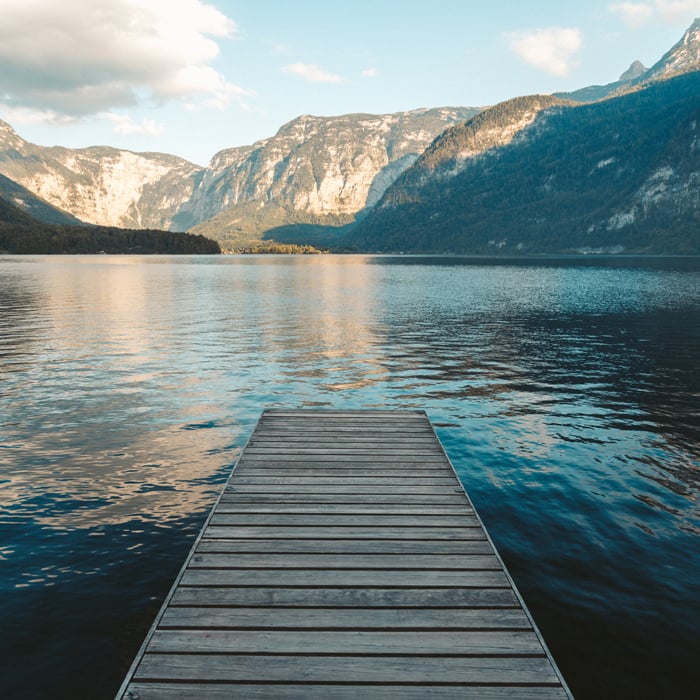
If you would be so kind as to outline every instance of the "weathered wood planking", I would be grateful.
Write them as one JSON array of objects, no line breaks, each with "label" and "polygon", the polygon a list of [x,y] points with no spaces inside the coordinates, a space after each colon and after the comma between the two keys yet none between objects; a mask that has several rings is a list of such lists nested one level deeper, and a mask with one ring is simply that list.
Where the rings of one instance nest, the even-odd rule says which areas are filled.
[{"label": "weathered wood planking", "polygon": [[568,698],[570,693],[454,471],[424,411],[359,411],[265,410],[118,693],[119,699],[208,698],[516,698]]}]

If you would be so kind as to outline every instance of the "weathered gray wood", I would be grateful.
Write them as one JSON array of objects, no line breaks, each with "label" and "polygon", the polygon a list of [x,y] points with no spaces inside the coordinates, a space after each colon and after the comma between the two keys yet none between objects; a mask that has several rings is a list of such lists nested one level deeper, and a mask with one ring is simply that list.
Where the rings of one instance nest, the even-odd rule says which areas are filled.
[{"label": "weathered gray wood", "polygon": [[451,506],[432,506],[405,504],[371,504],[367,505],[357,504],[320,503],[316,504],[286,503],[269,504],[250,502],[238,502],[234,499],[220,502],[216,514],[231,513],[247,514],[245,513],[310,514],[369,515],[378,514],[411,516],[417,519],[415,524],[420,524],[424,517],[428,518],[439,515],[472,515],[474,511],[457,505]]},{"label": "weathered gray wood", "polygon": [[420,446],[434,448],[435,444],[433,436],[427,430],[423,436],[404,435],[400,438],[389,436],[379,436],[365,435],[359,436],[354,433],[345,433],[341,435],[330,435],[326,436],[320,435],[311,438],[308,434],[302,436],[273,433],[265,433],[251,439],[247,446],[258,447],[279,447],[286,448],[291,445],[297,445],[311,447],[362,447],[375,445],[379,447],[396,446],[405,448],[415,446]]},{"label": "weathered gray wood", "polygon": [[343,538],[368,539],[449,540],[461,539],[465,540],[486,539],[483,530],[478,527],[432,527],[428,528],[414,527],[373,527],[313,526],[309,527],[297,526],[282,527],[268,526],[251,527],[237,526],[212,526],[206,529],[206,538],[230,538],[255,539],[260,538],[301,539],[305,538],[326,539]]},{"label": "weathered gray wood", "polygon": [[368,698],[562,698],[571,697],[423,412],[417,411],[275,410],[265,411],[121,689],[120,699],[151,698]]},{"label": "weathered gray wood", "polygon": [[217,654],[177,654],[145,653],[136,674],[137,679],[171,680],[245,681],[359,683],[395,683],[398,678],[404,683],[539,684],[557,684],[558,680],[547,657],[519,657],[409,656],[329,656],[315,655],[312,663],[307,655],[275,655],[273,659],[269,656]]},{"label": "weathered gray wood", "polygon": [[387,486],[403,488],[410,486],[436,486],[456,489],[458,483],[455,479],[445,476],[416,477],[412,475],[400,477],[361,477],[341,475],[333,476],[320,475],[312,476],[294,476],[282,475],[260,476],[246,476],[243,471],[237,478],[237,486],[250,485],[327,485],[335,487],[342,486]]},{"label": "weathered gray wood", "polygon": [[442,463],[443,459],[439,453],[425,455],[408,453],[394,456],[387,451],[375,455],[358,453],[354,454],[320,452],[313,454],[304,454],[289,450],[285,453],[273,452],[269,454],[251,451],[245,453],[244,463],[264,462],[273,459],[277,462],[327,463],[338,462],[346,462],[356,464],[364,464],[368,463],[377,464],[387,463],[412,464]]},{"label": "weathered gray wood", "polygon": [[[381,629],[440,630],[439,634],[446,630],[485,630],[508,629],[530,630],[531,626],[527,617],[522,610],[510,608],[484,609],[451,609],[429,608],[420,609],[342,608],[284,608],[272,607],[265,609],[258,607],[237,608],[183,607],[171,606],[162,618],[160,629],[180,628],[201,629],[225,628],[236,629]],[[434,646],[430,645],[422,649],[434,650]],[[416,635],[416,639],[420,642],[422,635]],[[541,653],[541,648],[530,652]]]},{"label": "weathered gray wood", "polygon": [[453,495],[458,487],[456,483],[452,485],[441,485],[437,486],[427,485],[415,486],[399,484],[395,485],[362,485],[350,484],[346,486],[321,483],[316,485],[302,484],[286,485],[264,484],[236,484],[234,493],[239,494],[282,494],[289,493],[294,495],[307,494],[320,494],[327,493],[340,495],[344,494],[356,496],[365,495],[416,495],[433,496]]},{"label": "weathered gray wood", "polygon": [[291,434],[300,436],[307,435],[311,436],[332,434],[347,435],[381,435],[390,436],[394,435],[425,436],[433,435],[431,428],[424,425],[414,424],[410,426],[403,425],[364,423],[360,426],[354,421],[349,421],[345,423],[337,423],[333,425],[321,424],[313,426],[303,423],[268,423],[260,424],[254,436],[256,439],[263,436],[278,434]]},{"label": "weathered gray wood", "polygon": [[411,515],[406,516],[387,514],[355,515],[339,514],[230,514],[217,512],[210,521],[211,526],[237,526],[248,527],[256,525],[283,526],[302,526],[325,527],[351,526],[376,528],[381,527],[410,527],[415,528],[418,524],[421,528],[442,527],[479,527],[478,521],[475,516],[469,514],[459,515],[443,515],[418,517]]},{"label": "weathered gray wood", "polygon": [[196,587],[180,586],[175,591],[172,602],[173,606],[257,607],[263,616],[267,614],[267,607],[278,611],[302,606],[312,615],[314,609],[320,611],[326,608],[397,608],[402,609],[445,608],[461,610],[472,608],[515,608],[522,613],[518,600],[511,588],[468,588],[464,587],[425,589],[395,588],[344,588],[224,587]]},{"label": "weathered gray wood", "polygon": [[499,571],[454,571],[376,570],[296,570],[274,569],[255,570],[217,569],[201,569],[188,568],[183,574],[182,585],[195,586],[277,586],[281,587],[290,586],[321,587],[337,586],[348,587],[471,587],[508,587],[509,583],[505,575]]},{"label": "weathered gray wood", "polygon": [[407,476],[415,473],[430,472],[426,475],[432,476],[441,471],[444,473],[444,465],[440,462],[416,462],[409,464],[398,462],[385,462],[378,464],[375,460],[348,462],[342,461],[296,460],[280,461],[278,458],[254,461],[248,461],[244,456],[239,462],[236,471],[238,475],[250,471],[254,473],[259,472],[270,472],[282,474],[303,471],[333,472],[339,475],[359,475],[365,472],[385,472],[385,476]]},{"label": "weathered gray wood", "polygon": [[525,630],[487,631],[464,631],[441,630],[437,632],[423,630],[419,635],[412,631],[368,631],[346,630],[336,631],[314,630],[310,631],[246,630],[229,631],[212,629],[202,630],[164,630],[156,631],[151,641],[150,651],[154,653],[185,653],[195,649],[200,653],[245,654],[379,654],[390,648],[394,654],[403,655],[424,654],[427,647],[433,654],[474,655],[490,656],[499,655],[519,656],[528,655],[542,655],[542,649],[534,632]]},{"label": "weathered gray wood", "polygon": [[388,477],[396,479],[417,478],[440,478],[444,479],[451,478],[444,474],[444,469],[440,468],[434,469],[413,469],[407,473],[396,469],[383,469],[369,468],[359,469],[355,467],[343,468],[310,468],[302,466],[295,466],[283,468],[272,468],[261,465],[256,467],[246,466],[237,470],[236,481],[242,478],[262,477],[266,478],[285,477],[336,477],[346,478],[351,477],[356,479],[367,477],[371,478]]},{"label": "weathered gray wood", "polygon": [[418,554],[456,554],[493,553],[493,549],[485,537],[471,540],[426,540],[312,539],[275,539],[265,538],[247,539],[202,537],[197,547],[196,552],[246,552],[274,554],[279,553],[354,554],[398,554],[409,557]]},{"label": "weathered gray wood", "polygon": [[385,456],[431,456],[440,455],[440,451],[435,445],[407,446],[400,442],[382,444],[378,443],[345,446],[337,443],[331,446],[323,446],[319,447],[281,442],[281,443],[249,445],[246,449],[246,455],[275,455],[281,453],[288,455],[292,454],[299,455],[340,455],[347,454],[352,455],[356,454],[368,456],[380,455]]},{"label": "weathered gray wood", "polygon": [[342,493],[338,494],[328,493],[313,494],[287,493],[243,493],[234,488],[226,490],[222,498],[222,502],[249,503],[284,503],[321,504],[325,503],[342,504],[423,504],[427,506],[438,505],[461,504],[466,506],[467,502],[463,494],[455,489],[455,492],[446,494],[410,494],[384,493],[380,494],[368,493]]},{"label": "weathered gray wood", "polygon": [[187,700],[198,698],[205,700],[230,700],[235,697],[253,700],[326,700],[397,700],[422,700],[429,698],[444,700],[557,700],[568,697],[561,687],[554,687],[442,685],[364,685],[358,690],[358,685],[339,685],[324,683],[314,685],[269,683],[261,684],[231,683],[160,683],[156,682],[146,683],[135,682],[129,686],[133,694],[130,698],[124,695],[124,700]]},{"label": "weathered gray wood", "polygon": [[415,555],[369,554],[365,555],[353,554],[270,554],[266,552],[255,554],[203,552],[200,547],[199,553],[190,560],[190,568],[266,569],[370,569],[459,570],[501,570],[500,564],[492,554],[428,555]]}]

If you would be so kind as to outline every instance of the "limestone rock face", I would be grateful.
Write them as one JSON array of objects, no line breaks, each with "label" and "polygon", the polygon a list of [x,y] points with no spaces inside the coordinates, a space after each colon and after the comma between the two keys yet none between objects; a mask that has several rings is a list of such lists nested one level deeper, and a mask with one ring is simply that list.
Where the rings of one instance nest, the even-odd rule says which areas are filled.
[{"label": "limestone rock face", "polygon": [[37,146],[24,140],[6,123],[0,121],[0,173],[13,180],[56,207],[87,223],[134,228],[153,228],[168,229],[177,211],[190,197],[194,187],[194,176],[201,168],[185,160],[170,155],[151,153],[138,153],[106,147],[79,149]]},{"label": "limestone rock face", "polygon": [[678,43],[673,46],[662,58],[643,75],[643,80],[659,80],[668,78],[676,75],[700,70],[700,18],[697,18]]},{"label": "limestone rock face", "polygon": [[0,121],[0,172],[56,207],[87,223],[135,228],[189,229],[215,218],[206,230],[209,235],[236,224],[258,234],[273,226],[288,223],[346,220],[378,201],[382,194],[444,129],[469,118],[480,110],[473,108],[439,108],[384,115],[355,114],[336,117],[302,116],[283,126],[276,135],[251,145],[219,151],[206,169],[168,154],[133,152],[105,147],[78,149],[40,147],[23,140],[10,125]]},{"label": "limestone rock face", "polygon": [[251,206],[260,212],[260,225],[264,228],[267,223],[311,222],[332,219],[347,219],[377,202],[389,185],[417,159],[434,138],[451,125],[464,121],[479,111],[473,108],[443,108],[382,115],[356,114],[333,117],[302,116],[283,126],[275,136],[248,146],[220,151],[211,161],[190,201],[182,207],[175,221],[178,227],[188,228],[214,218],[217,226],[243,225],[253,217]]}]

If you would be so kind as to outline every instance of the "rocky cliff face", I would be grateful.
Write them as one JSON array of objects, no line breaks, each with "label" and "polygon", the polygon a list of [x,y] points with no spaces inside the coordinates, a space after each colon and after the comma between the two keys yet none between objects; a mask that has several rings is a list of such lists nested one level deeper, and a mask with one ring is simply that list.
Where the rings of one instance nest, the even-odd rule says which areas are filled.
[{"label": "rocky cliff face", "polygon": [[0,172],[51,204],[88,223],[136,228],[166,228],[183,231],[199,225],[198,232],[226,239],[232,231],[243,231],[254,239],[270,228],[287,223],[348,222],[361,210],[375,203],[401,172],[411,165],[438,134],[451,125],[469,118],[479,110],[471,108],[445,108],[375,116],[362,114],[324,118],[304,115],[282,127],[276,135],[249,146],[224,150],[215,155],[207,169],[170,155],[151,153],[138,153],[103,147],[81,149],[47,148],[27,143],[7,124],[0,121]]},{"label": "rocky cliff face", "polygon": [[446,182],[460,173],[483,154],[508,145],[534,124],[544,110],[560,106],[572,104],[556,97],[544,95],[535,95],[511,99],[485,110],[466,122],[451,127],[442,133],[387,191],[387,196],[379,203],[380,208],[389,208],[398,203],[412,200],[429,180]]},{"label": "rocky cliff face", "polygon": [[[82,222],[76,218],[54,207],[14,181],[0,174],[0,199],[23,212],[38,222],[62,225],[80,225]],[[6,223],[12,219],[5,218]]]},{"label": "rocky cliff face", "polygon": [[700,70],[700,18],[697,18],[679,42],[675,45],[653,66],[646,73],[639,77],[637,81],[659,80],[666,79],[679,74]]},{"label": "rocky cliff face", "polygon": [[466,120],[479,110],[471,108],[443,108],[384,115],[357,114],[326,118],[304,115],[283,126],[275,136],[247,147],[226,150],[217,154],[204,174],[190,201],[182,207],[175,219],[175,226],[187,228],[206,222],[195,231],[219,237],[253,236],[277,226],[292,223],[346,223],[362,210],[376,203],[390,184],[413,163],[438,134],[451,125]]},{"label": "rocky cliff face", "polygon": [[20,184],[47,202],[87,223],[136,228],[154,228],[167,229],[177,211],[190,197],[194,188],[194,179],[200,168],[182,159],[164,154],[146,153],[141,154],[105,147],[96,147],[83,149],[47,148],[26,142],[6,123],[0,121],[0,173]]}]

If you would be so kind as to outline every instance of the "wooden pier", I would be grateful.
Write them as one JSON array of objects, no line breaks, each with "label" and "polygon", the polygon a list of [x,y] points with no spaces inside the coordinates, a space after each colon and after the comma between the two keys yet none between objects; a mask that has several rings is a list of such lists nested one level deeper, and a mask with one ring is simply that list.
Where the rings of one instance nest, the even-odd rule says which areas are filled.
[{"label": "wooden pier", "polygon": [[441,446],[428,417],[421,411],[353,411],[265,410],[118,693],[119,699],[228,698],[364,699],[369,698],[571,698],[570,693]]}]

